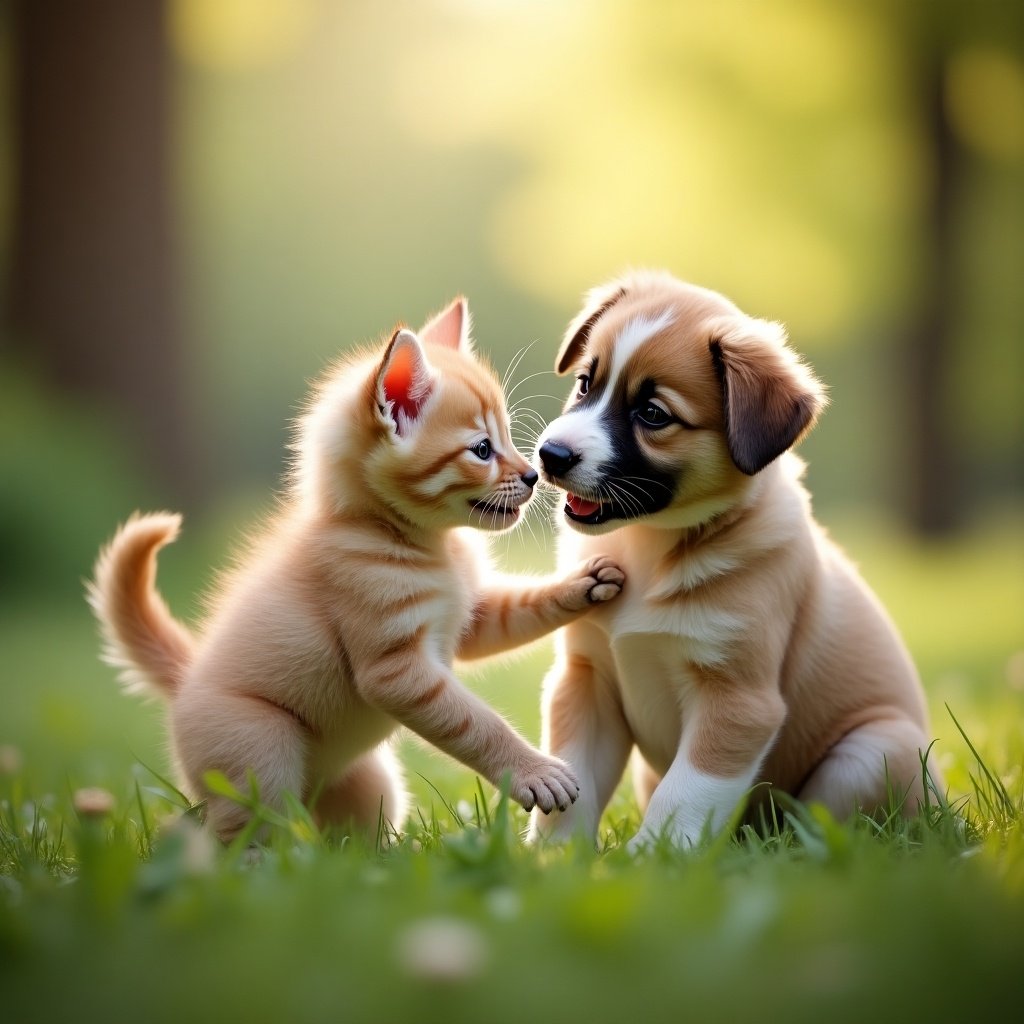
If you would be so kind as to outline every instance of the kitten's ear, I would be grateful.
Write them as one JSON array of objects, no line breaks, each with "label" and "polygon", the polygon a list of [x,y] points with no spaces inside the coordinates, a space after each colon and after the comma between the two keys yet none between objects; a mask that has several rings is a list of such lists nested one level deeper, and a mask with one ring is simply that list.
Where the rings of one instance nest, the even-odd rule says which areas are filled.
[{"label": "kitten's ear", "polygon": [[726,317],[712,325],[709,347],[722,386],[727,445],[734,464],[748,476],[757,473],[794,444],[810,429],[827,402],[824,386],[786,343],[786,332],[780,324],[747,317]]},{"label": "kitten's ear", "polygon": [[406,433],[416,423],[423,405],[433,388],[432,372],[420,342],[416,335],[405,328],[396,331],[387,347],[376,377],[376,394],[378,406],[384,415],[389,416],[400,435]]},{"label": "kitten's ear", "polygon": [[568,327],[555,362],[556,372],[560,375],[566,373],[575,362],[581,351],[586,344],[595,325],[608,310],[625,295],[625,289],[616,283],[592,289],[588,294],[583,307]]},{"label": "kitten's ear", "polygon": [[471,347],[470,335],[471,321],[467,299],[460,295],[447,307],[428,321],[420,330],[419,337],[425,342],[463,351],[469,351]]}]

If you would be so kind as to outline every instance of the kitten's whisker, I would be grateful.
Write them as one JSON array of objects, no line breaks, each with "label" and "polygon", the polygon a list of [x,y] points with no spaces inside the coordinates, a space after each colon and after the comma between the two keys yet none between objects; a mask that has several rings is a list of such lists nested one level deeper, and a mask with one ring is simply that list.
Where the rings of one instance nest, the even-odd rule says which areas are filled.
[{"label": "kitten's whisker", "polygon": [[510,424],[520,424],[529,425],[542,430],[547,426],[546,421],[537,413],[529,409],[519,411],[510,418]]},{"label": "kitten's whisker", "polygon": [[514,372],[525,352],[526,346],[522,346],[514,352],[508,363],[500,381],[501,387],[504,393]]},{"label": "kitten's whisker", "polygon": [[534,503],[532,501],[531,504],[527,509],[522,521],[523,524],[529,533],[533,542],[539,544],[538,538],[534,530],[533,525],[530,521],[530,509]]},{"label": "kitten's whisker", "polygon": [[533,433],[519,432],[521,433],[512,433],[513,441],[517,443],[517,447],[519,447],[519,442],[523,442],[523,447],[531,449],[536,446],[540,436],[539,434]]},{"label": "kitten's whisker", "polygon": [[536,443],[541,436],[541,432],[535,428],[523,426],[518,426],[515,430],[511,432],[513,437],[517,437],[532,443]]},{"label": "kitten's whisker", "polygon": [[501,382],[502,390],[505,391],[512,377],[522,360],[532,347],[537,343],[539,339],[535,339],[519,349],[512,358],[506,370]]},{"label": "kitten's whisker", "polygon": [[521,413],[516,415],[510,422],[519,425],[519,424],[532,426],[540,432],[547,428],[546,421],[532,410],[523,410]]},{"label": "kitten's whisker", "polygon": [[514,385],[506,394],[506,401],[510,402],[513,394],[526,382],[544,375],[558,376],[553,370],[544,370],[532,373],[523,378]]},{"label": "kitten's whisker", "polygon": [[545,422],[544,418],[534,406],[525,402],[518,404],[511,409],[509,413],[510,419],[514,420],[524,415],[528,415]]},{"label": "kitten's whisker", "polygon": [[509,406],[510,411],[514,412],[520,408],[527,405],[537,399],[546,399],[556,403],[561,407],[564,402],[564,397],[556,396],[544,393],[535,393],[530,395],[524,396]]}]

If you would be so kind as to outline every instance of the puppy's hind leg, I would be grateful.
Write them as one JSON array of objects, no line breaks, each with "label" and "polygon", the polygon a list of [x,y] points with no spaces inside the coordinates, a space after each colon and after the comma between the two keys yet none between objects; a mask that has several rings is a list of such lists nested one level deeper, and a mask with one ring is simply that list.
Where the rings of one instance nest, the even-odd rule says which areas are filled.
[{"label": "puppy's hind leg", "polygon": [[185,688],[172,704],[170,718],[173,745],[178,763],[193,797],[203,798],[207,801],[206,820],[219,839],[228,843],[246,826],[252,814],[247,807],[226,797],[208,791],[203,780],[204,773],[214,770],[221,771],[240,792],[249,794],[249,772],[255,777],[261,803],[281,810],[281,795],[287,790],[301,799],[304,790],[307,749],[307,731],[289,711],[259,697],[234,693],[193,692]]},{"label": "puppy's hind leg", "polygon": [[386,824],[395,829],[402,827],[408,810],[408,797],[399,763],[388,745],[384,744],[348,765],[337,778],[327,783],[315,797],[312,810],[315,819],[322,825],[353,826],[370,835],[374,835],[382,816]]},{"label": "puppy's hind leg", "polygon": [[[914,816],[924,804],[925,796],[920,757],[928,746],[928,740],[919,726],[905,717],[870,722],[853,729],[834,745],[797,795],[804,802],[816,801],[824,804],[837,819],[842,820],[859,811],[869,814],[885,812],[894,801],[905,816]],[[927,766],[930,782],[940,793],[944,792],[942,779],[930,758]]]}]

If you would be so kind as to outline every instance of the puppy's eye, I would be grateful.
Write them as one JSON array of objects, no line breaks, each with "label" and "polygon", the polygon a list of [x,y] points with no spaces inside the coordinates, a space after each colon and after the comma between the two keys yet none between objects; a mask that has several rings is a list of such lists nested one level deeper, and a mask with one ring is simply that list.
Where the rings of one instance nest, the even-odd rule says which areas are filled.
[{"label": "puppy's eye", "polygon": [[577,376],[578,388],[577,393],[579,397],[583,397],[588,393],[590,385],[590,377],[586,374],[581,374]]},{"label": "puppy's eye", "polygon": [[486,437],[469,450],[482,461],[489,460],[493,452],[491,442]]},{"label": "puppy's eye", "polygon": [[672,420],[671,415],[660,405],[651,401],[647,401],[638,406],[636,413],[641,423],[646,427],[652,429],[658,429],[668,425]]}]

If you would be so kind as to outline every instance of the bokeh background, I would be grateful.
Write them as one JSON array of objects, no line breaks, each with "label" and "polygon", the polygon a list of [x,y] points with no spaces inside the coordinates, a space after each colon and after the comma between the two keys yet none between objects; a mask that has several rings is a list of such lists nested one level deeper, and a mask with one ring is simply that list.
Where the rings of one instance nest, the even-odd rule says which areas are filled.
[{"label": "bokeh background", "polygon": [[[587,0],[5,0],[0,8],[0,741],[40,786],[117,782],[135,757],[162,765],[160,710],[123,699],[102,665],[81,588],[99,546],[135,507],[184,510],[187,531],[161,562],[161,586],[183,618],[197,613],[199,596],[240,536],[269,508],[282,471],[290,422],[319,368],[348,346],[374,340],[400,320],[415,325],[458,293],[469,295],[479,345],[501,372],[529,344],[514,377],[542,417],[553,416],[566,385],[548,372],[563,329],[587,288],[631,266],[658,266],[725,293],[750,313],[779,320],[831,388],[832,406],[803,448],[819,516],[851,551],[894,614],[924,674],[940,740],[958,740],[942,707],[949,701],[977,735],[1020,732],[1024,678],[1024,6],[1011,0],[698,2]],[[550,653],[543,644],[518,662],[477,675],[474,683],[536,739],[538,684]],[[552,540],[542,521],[499,553],[511,565],[550,566]],[[465,772],[418,749],[409,754],[427,775],[464,780]]]}]

